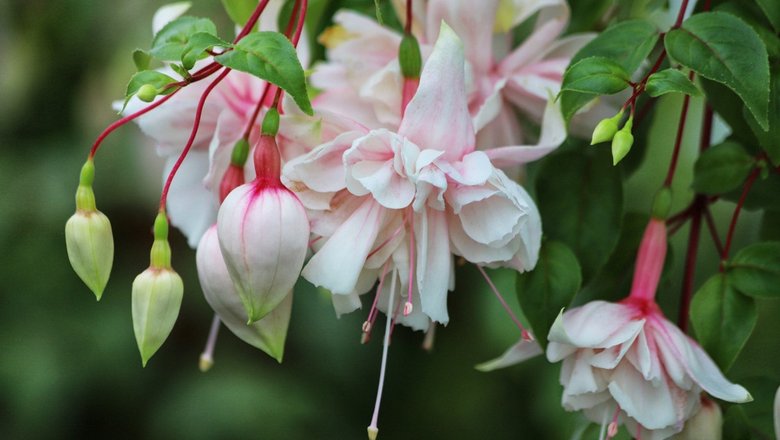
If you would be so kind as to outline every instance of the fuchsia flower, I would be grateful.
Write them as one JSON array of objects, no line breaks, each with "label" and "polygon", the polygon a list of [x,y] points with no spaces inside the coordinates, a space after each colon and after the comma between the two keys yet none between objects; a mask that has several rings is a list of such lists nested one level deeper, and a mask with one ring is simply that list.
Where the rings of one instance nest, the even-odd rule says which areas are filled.
[{"label": "fuchsia flower", "polygon": [[644,439],[665,439],[682,430],[685,422],[699,410],[700,394],[705,391],[715,398],[732,402],[746,402],[753,399],[744,387],[729,382],[711,359],[698,344],[665,318],[654,300],[666,253],[667,239],[665,221],[652,218],[647,227],[640,247],[630,296],[619,303],[595,301],[562,313],[550,329],[547,357],[551,362],[563,361],[560,380],[564,388],[562,403],[567,410],[582,410],[591,421],[606,424],[611,421],[610,431],[616,431],[618,423],[624,423],[634,436]]},{"label": "fuchsia flower", "polygon": [[[302,272],[306,279],[331,291],[338,313],[350,312],[360,306],[358,295],[365,292],[377,278],[384,280],[382,273],[391,273],[407,291],[404,317],[398,321],[418,329],[427,329],[429,320],[448,323],[446,303],[447,291],[454,287],[453,253],[473,263],[515,267],[519,271],[530,270],[536,264],[541,236],[541,223],[536,206],[524,190],[491,164],[487,155],[475,148],[476,141],[466,94],[463,46],[457,35],[444,23],[438,40],[422,72],[419,88],[407,107],[398,129],[356,130],[342,134],[287,164],[284,175],[292,188],[326,193],[331,196],[328,208],[312,214],[312,231],[321,238],[315,242],[315,253]],[[419,301],[421,310],[413,305]]]},{"label": "fuchsia flower", "polygon": [[[481,149],[491,149],[487,152],[496,166],[507,167],[535,160],[555,149],[567,136],[562,116],[554,97],[559,91],[563,73],[571,58],[592,36],[582,35],[558,39],[568,23],[569,10],[565,0],[555,0],[544,2],[519,1],[515,2],[448,0],[415,1],[415,23],[413,30],[422,45],[422,57],[427,57],[438,34],[440,21],[446,21],[463,41],[465,47],[467,103]],[[401,36],[358,14],[345,11],[336,14],[334,20],[338,25],[320,38],[328,48],[328,62],[318,65],[311,77],[312,85],[324,91],[314,101],[316,107],[343,114],[371,128],[397,128],[401,119],[401,101],[403,82],[397,57]],[[522,132],[514,112],[517,108],[529,119],[542,125],[541,134],[536,145],[521,145],[529,139]],[[537,13],[538,17],[534,31],[519,47],[511,49],[511,29]]]}]

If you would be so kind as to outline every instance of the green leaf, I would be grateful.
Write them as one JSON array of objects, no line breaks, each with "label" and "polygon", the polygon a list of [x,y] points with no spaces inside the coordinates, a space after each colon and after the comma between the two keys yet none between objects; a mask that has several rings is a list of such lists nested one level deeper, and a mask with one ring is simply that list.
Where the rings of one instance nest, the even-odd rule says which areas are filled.
[{"label": "green leaf", "polygon": [[211,34],[203,32],[197,32],[189,38],[181,55],[181,59],[183,67],[188,70],[192,68],[197,60],[201,59],[207,56],[206,50],[216,47],[220,47],[227,48],[233,45]]},{"label": "green leaf", "polygon": [[145,71],[138,72],[132,76],[126,88],[125,101],[122,110],[119,112],[123,111],[129,101],[143,85],[150,84],[159,90],[158,95],[166,95],[174,92],[178,87],[163,88],[169,84],[178,82],[173,78],[160,72],[152,70],[143,70]]},{"label": "green leaf", "polygon": [[723,371],[727,371],[731,366],[752,333],[757,321],[757,313],[755,301],[739,292],[731,284],[727,275],[721,273],[710,278],[696,293],[692,301],[690,317],[697,336],[698,341]]},{"label": "green leaf", "polygon": [[723,420],[723,436],[722,438],[730,440],[755,440],[751,432],[749,420],[745,414],[744,409],[742,405],[731,405],[725,413]]},{"label": "green leaf", "polygon": [[780,298],[780,242],[767,241],[754,244],[740,250],[728,263],[728,270],[729,278],[737,289],[741,292],[752,297]]},{"label": "green leaf", "polygon": [[[777,196],[780,194],[780,174],[776,173],[771,173],[765,178],[759,177],[754,183],[749,192],[744,202],[743,208],[747,210],[769,209],[770,210],[780,210],[780,197]],[[722,198],[736,203],[740,198],[743,191],[742,186],[728,193],[722,195]]]},{"label": "green leaf", "polygon": [[549,330],[562,308],[567,307],[580,287],[582,280],[579,264],[576,257],[570,249],[563,243],[548,240],[543,243],[537,264],[533,271],[519,274],[517,278],[517,291],[519,303],[531,326],[536,339],[542,346],[546,348]]},{"label": "green leaf", "polygon": [[780,33],[780,3],[776,0],[756,0],[759,6],[762,10],[776,32]]},{"label": "green leaf", "polygon": [[602,57],[589,57],[578,62],[568,68],[563,77],[562,91],[571,91],[588,93],[600,95],[617,93],[629,86],[629,78],[628,74],[620,65],[609,59]]},{"label": "green leaf", "polygon": [[728,141],[705,150],[697,160],[694,166],[694,178],[692,186],[696,192],[713,195],[727,192],[739,187],[744,181],[755,165],[755,160],[744,149],[741,145],[731,141]]},{"label": "green leaf", "polygon": [[772,70],[771,81],[771,89],[768,116],[768,129],[764,130],[746,109],[743,108],[743,113],[745,118],[761,146],[767,154],[772,163],[776,165],[780,165],[780,66],[774,66]]},{"label": "green leaf", "polygon": [[248,21],[254,10],[258,4],[258,0],[222,0],[223,7],[233,22],[240,26],[244,26]]},{"label": "green leaf", "polygon": [[763,213],[759,235],[761,240],[768,240],[780,241],[780,228],[776,225],[780,225],[780,210],[775,210],[767,209]]},{"label": "green leaf", "polygon": [[693,96],[700,96],[701,92],[693,83],[687,75],[676,69],[668,68],[655,73],[649,77],[646,86],[646,90],[650,96],[657,97],[669,93],[681,93]]},{"label": "green leaf", "polygon": [[[639,66],[644,59],[648,56],[655,46],[659,36],[658,31],[653,24],[644,20],[629,20],[611,26],[587,44],[572,58],[570,66],[574,65],[580,61],[594,56],[607,58],[621,66],[630,76]],[[568,121],[580,108],[598,96],[590,93],[568,91],[560,95],[563,114]]]},{"label": "green leaf", "polygon": [[573,250],[582,266],[584,280],[589,280],[605,262],[617,242],[621,223],[623,197],[620,167],[612,167],[610,149],[591,149],[587,152],[577,151],[556,154],[545,159],[536,179],[537,198],[541,215],[544,220],[545,235],[552,239],[561,241]]},{"label": "green leaf", "polygon": [[276,32],[256,32],[248,35],[237,43],[234,49],[216,57],[217,62],[227,67],[252,74],[260,78],[275,84],[287,92],[304,112],[311,115],[313,111],[307,93],[304,74],[295,49],[289,40],[281,34]]},{"label": "green leaf", "polygon": [[745,145],[756,145],[758,141],[755,137],[743,114],[744,106],[741,99],[737,94],[723,84],[700,77],[697,81],[705,93],[708,104],[711,105],[715,112],[724,119],[731,129],[733,138],[737,139]]},{"label": "green leaf", "polygon": [[147,52],[141,49],[136,49],[133,53],[133,60],[138,72],[148,69],[151,61],[151,55]]},{"label": "green leaf", "polygon": [[665,45],[669,56],[678,63],[693,70],[702,76],[726,85],[739,95],[763,128],[768,129],[769,75],[769,67],[766,47],[754,30],[738,18],[726,13],[718,12],[697,13],[684,22],[682,28],[672,30],[666,34]]},{"label": "green leaf", "polygon": [[205,33],[213,35],[217,34],[216,26],[210,19],[187,16],[183,16],[176,19],[165,25],[155,36],[152,43],[151,55],[158,59],[166,61],[179,61],[188,44],[190,38],[197,33]]}]

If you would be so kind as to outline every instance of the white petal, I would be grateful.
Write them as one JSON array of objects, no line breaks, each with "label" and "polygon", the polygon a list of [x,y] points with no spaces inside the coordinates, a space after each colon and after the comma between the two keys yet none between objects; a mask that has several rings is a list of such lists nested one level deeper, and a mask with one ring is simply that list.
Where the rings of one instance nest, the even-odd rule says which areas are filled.
[{"label": "white petal", "polygon": [[540,345],[535,341],[523,339],[512,346],[499,357],[495,359],[480,364],[475,367],[478,371],[487,372],[515,365],[537,356],[543,353]]},{"label": "white petal", "polygon": [[446,213],[428,208],[420,214],[415,216],[415,234],[417,258],[416,265],[417,285],[420,292],[422,311],[434,321],[443,324],[447,324],[449,320],[447,309],[447,294],[450,276],[449,272],[452,258],[449,247]]},{"label": "white petal", "polygon": [[625,305],[599,301],[593,301],[582,306],[569,310],[558,317],[551,328],[548,340],[571,345],[578,347],[597,348],[605,348],[620,344],[634,339],[644,326],[645,319],[633,319],[633,311]]},{"label": "white petal", "polygon": [[627,363],[623,363],[612,373],[609,389],[610,393],[624,412],[648,429],[662,429],[676,424],[680,421],[676,408],[676,403],[673,399],[669,387],[664,383],[658,386],[654,386],[643,378],[640,374]]},{"label": "white petal", "polygon": [[353,292],[368,255],[377,237],[385,210],[382,206],[371,199],[365,199],[362,203],[342,225],[335,231],[322,248],[317,251],[304,268],[302,274],[306,279],[315,285],[323,287],[335,294],[348,294]]}]

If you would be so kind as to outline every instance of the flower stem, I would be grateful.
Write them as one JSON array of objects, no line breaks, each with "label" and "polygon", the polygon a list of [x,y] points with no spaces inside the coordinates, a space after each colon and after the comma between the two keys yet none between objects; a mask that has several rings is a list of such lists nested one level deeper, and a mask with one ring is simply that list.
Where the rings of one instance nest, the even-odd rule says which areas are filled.
[{"label": "flower stem", "polygon": [[747,196],[755,181],[759,175],[761,170],[760,168],[755,168],[748,177],[743,187],[743,190],[733,214],[729,227],[726,240],[725,245],[721,254],[721,260],[719,270],[722,273],[725,269],[724,263],[728,258],[738,218]]}]

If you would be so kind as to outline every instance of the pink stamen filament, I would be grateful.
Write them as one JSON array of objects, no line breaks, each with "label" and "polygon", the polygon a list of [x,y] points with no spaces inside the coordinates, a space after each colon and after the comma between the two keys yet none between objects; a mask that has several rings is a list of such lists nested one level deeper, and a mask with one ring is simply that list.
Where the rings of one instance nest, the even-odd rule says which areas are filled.
[{"label": "pink stamen filament", "polygon": [[609,424],[607,430],[607,439],[610,439],[616,436],[618,432],[618,423],[617,423],[620,410],[620,406],[618,405],[613,415],[612,421]]},{"label": "pink stamen filament", "polygon": [[369,253],[366,258],[367,259],[374,255],[375,253],[379,252],[382,248],[388,244],[394,239],[396,238],[403,228],[403,224],[394,231],[392,235],[371,251]]},{"label": "pink stamen filament", "polygon": [[211,367],[213,363],[213,355],[216,343],[221,322],[218,315],[214,314],[206,344],[203,352],[200,357],[201,370],[204,371]]},{"label": "pink stamen filament", "polygon": [[364,335],[364,339],[366,343],[370,337],[370,334],[377,316],[378,315],[378,311],[377,307],[378,299],[382,291],[383,285],[387,272],[389,266],[390,260],[388,260],[383,267],[382,273],[379,282],[369,314],[368,318],[364,323],[362,328]]},{"label": "pink stamen filament", "polygon": [[213,81],[212,81],[201,96],[196,109],[195,117],[189,138],[182,152],[177,159],[168,176],[164,185],[160,200],[160,210],[164,210],[166,205],[168,192],[171,184],[177,172],[190,150],[193,144],[198,131],[206,99],[215,87],[230,73],[231,69],[227,68]]},{"label": "pink stamen filament", "polygon": [[[368,428],[369,434],[370,436],[373,431],[375,437],[379,427],[377,425],[379,412],[385,377],[390,340],[390,336],[392,329],[390,316],[388,314],[386,321],[385,333],[380,371],[380,375],[374,410],[370,424]],[[388,312],[394,308],[394,302],[396,283],[396,272],[394,269],[392,276],[389,299],[388,300]]]},{"label": "pink stamen filament", "polygon": [[485,279],[490,288],[510,318],[521,332],[523,339],[530,340],[534,340],[530,333],[525,328],[509,306],[504,299],[484,269],[479,265],[475,265],[475,266]]}]

